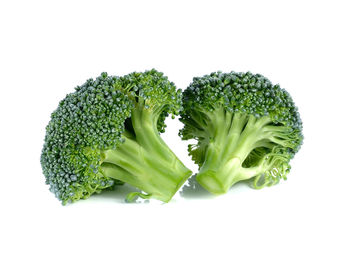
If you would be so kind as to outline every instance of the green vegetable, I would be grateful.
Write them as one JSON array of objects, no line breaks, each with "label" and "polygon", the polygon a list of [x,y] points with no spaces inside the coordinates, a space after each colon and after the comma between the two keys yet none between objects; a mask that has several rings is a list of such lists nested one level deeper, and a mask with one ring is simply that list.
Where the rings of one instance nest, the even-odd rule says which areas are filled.
[{"label": "green vegetable", "polygon": [[250,179],[253,187],[260,188],[273,185],[279,182],[281,178],[285,179],[290,169],[289,163],[302,144],[303,139],[302,130],[302,123],[297,109],[288,92],[277,85],[272,85],[270,81],[261,75],[248,73],[225,73],[219,72],[195,78],[183,94],[183,109],[180,120],[184,123],[184,128],[179,132],[184,140],[193,139],[197,140],[197,144],[189,146],[189,153],[194,161],[201,168],[196,178],[199,183],[210,192],[217,194],[226,193],[232,185],[240,181]]},{"label": "green vegetable", "polygon": [[46,179],[46,183],[50,185],[50,189],[63,204],[87,198],[92,194],[119,184],[127,183],[137,188],[143,192],[130,193],[126,199],[130,201],[137,196],[145,198],[153,198],[168,202],[191,174],[190,170],[186,168],[160,137],[159,132],[164,132],[165,126],[164,121],[168,114],[177,115],[181,109],[181,92],[162,73],[152,70],[141,73],[132,73],[123,77],[115,77],[102,73],[96,80],[90,79],[84,84],[77,87],[75,92],[67,95],[59,104],[58,108],[52,113],[50,121],[46,129],[46,135],[41,157],[41,165]]}]

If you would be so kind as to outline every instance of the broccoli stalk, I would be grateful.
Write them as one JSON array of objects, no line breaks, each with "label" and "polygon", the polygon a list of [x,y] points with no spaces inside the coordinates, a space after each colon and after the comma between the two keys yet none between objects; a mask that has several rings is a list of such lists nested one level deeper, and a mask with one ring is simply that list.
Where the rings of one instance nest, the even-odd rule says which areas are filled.
[{"label": "broccoli stalk", "polygon": [[230,113],[220,108],[207,114],[209,122],[209,131],[213,132],[211,140],[207,147],[206,158],[196,178],[199,183],[209,191],[218,194],[227,192],[231,186],[240,181],[249,179],[255,177],[253,185],[256,189],[266,185],[258,185],[260,177],[269,170],[273,169],[271,176],[274,182],[278,181],[281,177],[285,178],[289,170],[289,165],[290,155],[272,152],[268,153],[259,159],[257,155],[255,159],[257,162],[253,166],[245,167],[244,163],[248,156],[255,150],[267,148],[271,149],[276,143],[286,148],[293,148],[294,146],[290,138],[291,127],[271,125],[271,120],[268,116],[258,119],[252,115],[237,113]]},{"label": "broccoli stalk", "polygon": [[127,131],[122,134],[125,140],[118,148],[104,151],[102,156],[103,160],[101,167],[102,172],[108,177],[121,181],[124,181],[148,194],[134,193],[130,193],[125,200],[130,201],[137,195],[143,198],[147,198],[151,197],[167,203],[192,173],[189,169],[188,170],[165,143],[160,136],[155,125],[157,117],[154,113],[153,109],[144,109],[138,107],[131,112],[131,119],[134,133]]}]

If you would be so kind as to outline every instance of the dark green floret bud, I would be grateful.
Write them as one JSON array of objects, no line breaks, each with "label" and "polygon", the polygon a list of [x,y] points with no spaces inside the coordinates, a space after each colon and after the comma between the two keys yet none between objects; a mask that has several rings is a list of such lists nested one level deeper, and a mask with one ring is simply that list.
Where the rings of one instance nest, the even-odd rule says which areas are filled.
[{"label": "dark green floret bud", "polygon": [[289,93],[278,85],[274,85],[267,79],[259,74],[233,72],[229,73],[216,72],[202,77],[196,77],[184,92],[183,97],[183,109],[180,120],[184,123],[184,128],[179,132],[183,140],[193,139],[197,140],[197,144],[189,146],[189,153],[200,168],[196,179],[202,186],[211,192],[219,194],[227,192],[232,185],[242,180],[253,179],[253,187],[258,188],[274,185],[279,182],[281,178],[285,179],[290,169],[289,163],[302,144],[303,139],[302,130],[302,123],[297,109]]},{"label": "dark green floret bud", "polygon": [[[87,198],[91,195],[120,184],[127,183],[144,192],[138,195],[156,198],[167,203],[191,173],[181,162],[160,137],[159,133],[164,131],[165,127],[164,121],[167,115],[177,115],[182,108],[182,99],[181,92],[161,73],[155,70],[151,70],[143,73],[132,73],[123,77],[108,76],[105,72],[95,79],[89,79],[82,85],[75,88],[75,92],[67,95],[59,104],[58,108],[52,113],[50,122],[46,128],[46,135],[41,157],[42,169],[51,190],[60,201],[64,204]],[[132,198],[138,194],[131,194]]]}]

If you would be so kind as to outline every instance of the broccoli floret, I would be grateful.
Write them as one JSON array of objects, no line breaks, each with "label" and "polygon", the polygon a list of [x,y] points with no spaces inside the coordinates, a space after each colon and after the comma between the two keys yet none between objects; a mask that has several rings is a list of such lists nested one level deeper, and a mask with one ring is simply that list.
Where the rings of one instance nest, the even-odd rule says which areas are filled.
[{"label": "broccoli floret", "polygon": [[76,87],[76,91],[66,96],[59,104],[58,108],[52,113],[50,122],[46,128],[46,135],[41,157],[41,163],[46,182],[50,185],[50,189],[63,204],[87,198],[91,195],[118,184],[127,183],[137,188],[143,192],[131,193],[126,197],[129,202],[138,195],[144,198],[154,198],[167,203],[190,175],[191,171],[186,168],[160,137],[159,132],[163,132],[165,128],[164,121],[168,114],[177,115],[182,107],[182,95],[180,90],[161,73],[153,70],[142,73],[134,73],[121,77],[109,76],[104,72],[96,80],[90,79],[81,86]]},{"label": "broccoli floret", "polygon": [[303,141],[302,124],[298,111],[288,92],[278,85],[274,85],[262,75],[249,73],[225,73],[219,72],[195,78],[183,94],[183,110],[180,114],[184,127],[180,132],[180,136],[185,140],[193,139],[198,140],[196,144],[189,145],[188,151],[195,163],[199,165],[200,169],[196,179],[204,188],[213,193],[218,194],[227,192],[231,186],[240,181],[250,179],[254,188],[260,188],[273,185],[279,182],[281,178],[285,179],[290,169],[290,161],[299,149]]}]

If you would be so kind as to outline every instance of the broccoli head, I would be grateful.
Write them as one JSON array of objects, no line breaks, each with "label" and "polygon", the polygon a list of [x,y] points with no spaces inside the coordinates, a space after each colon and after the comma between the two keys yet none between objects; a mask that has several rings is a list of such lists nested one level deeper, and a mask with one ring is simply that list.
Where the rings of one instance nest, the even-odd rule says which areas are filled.
[{"label": "broccoli head", "polygon": [[226,73],[219,72],[201,77],[196,77],[183,94],[183,109],[180,120],[184,123],[184,128],[179,132],[183,140],[194,139],[198,142],[189,146],[189,153],[194,161],[200,168],[196,179],[204,188],[213,193],[218,194],[227,192],[230,187],[237,182],[249,179],[255,189],[276,184],[281,178],[285,179],[290,169],[290,161],[299,149],[303,141],[302,124],[297,108],[288,92],[278,85],[274,85],[266,78],[259,74],[245,73]]},{"label": "broccoli head", "polygon": [[41,157],[41,163],[46,182],[50,185],[50,189],[63,204],[87,198],[92,194],[119,184],[127,183],[143,191],[128,194],[127,200],[131,200],[138,195],[144,198],[155,198],[165,202],[169,201],[176,192],[191,174],[190,170],[186,168],[160,137],[159,133],[164,131],[165,127],[164,119],[170,114],[177,115],[181,109],[181,91],[161,73],[153,70],[142,73],[134,73],[121,77],[109,76],[105,72],[95,79],[90,79],[81,86],[76,87],[75,92],[67,95],[59,104],[58,108],[52,113],[50,122],[46,128],[46,134]]}]

